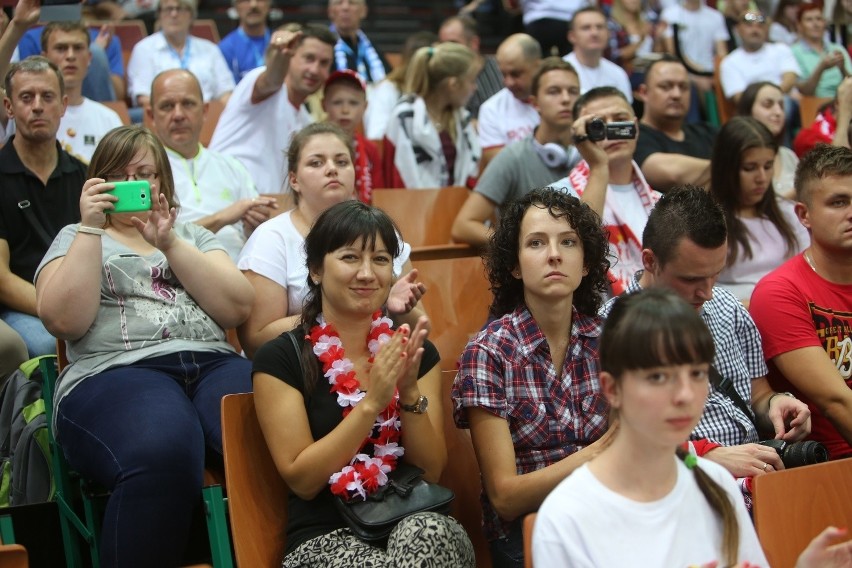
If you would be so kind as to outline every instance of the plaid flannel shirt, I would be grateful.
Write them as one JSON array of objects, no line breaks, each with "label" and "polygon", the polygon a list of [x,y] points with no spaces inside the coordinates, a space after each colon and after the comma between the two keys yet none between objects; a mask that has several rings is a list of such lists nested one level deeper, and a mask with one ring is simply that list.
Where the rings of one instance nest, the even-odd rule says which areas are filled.
[{"label": "plaid flannel shirt", "polygon": [[[570,341],[561,373],[554,368],[546,339],[527,308],[522,307],[494,321],[469,342],[463,354],[452,391],[454,419],[459,428],[469,428],[465,408],[480,408],[507,421],[514,446],[517,471],[519,475],[535,471],[555,463],[590,444],[602,436],[607,429],[609,407],[600,389],[598,345],[601,327],[599,318],[573,313]],[[486,535],[489,540],[506,537],[511,528],[500,519],[483,491],[482,495],[483,519]]]}]

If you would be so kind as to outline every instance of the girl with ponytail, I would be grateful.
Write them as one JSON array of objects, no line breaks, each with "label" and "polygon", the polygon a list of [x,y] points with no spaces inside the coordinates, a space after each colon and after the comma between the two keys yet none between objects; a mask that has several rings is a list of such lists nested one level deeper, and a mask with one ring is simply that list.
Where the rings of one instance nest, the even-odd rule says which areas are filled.
[{"label": "girl with ponytail", "polygon": [[611,423],[619,422],[615,433],[598,455],[558,485],[541,505],[533,536],[533,558],[536,566],[608,567],[633,566],[728,566],[752,564],[768,566],[734,478],[722,467],[687,452],[681,448],[701,416],[709,387],[709,368],[714,352],[713,338],[696,311],[673,292],[657,287],[620,297],[606,320],[600,342],[601,388],[612,409]]}]

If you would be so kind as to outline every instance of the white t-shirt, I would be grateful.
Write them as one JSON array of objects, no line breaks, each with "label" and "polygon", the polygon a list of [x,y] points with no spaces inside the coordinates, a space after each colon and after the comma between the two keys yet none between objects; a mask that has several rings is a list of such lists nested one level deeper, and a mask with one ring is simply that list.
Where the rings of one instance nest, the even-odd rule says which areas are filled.
[{"label": "white t-shirt", "polygon": [[480,106],[478,118],[478,125],[480,144],[483,149],[504,146],[523,139],[533,133],[540,120],[539,114],[531,104],[518,100],[509,89],[503,88],[489,98]]},{"label": "white t-shirt", "polygon": [[[701,566],[714,560],[722,563],[722,522],[699,489],[694,474],[677,458],[677,464],[677,480],[672,491],[660,500],[652,502],[637,502],[612,491],[601,483],[588,468],[588,464],[582,466],[557,486],[544,501],[538,513],[533,534],[533,559],[536,566],[584,568],[621,568],[627,566],[654,568]],[[698,465],[726,491],[735,508],[740,533],[738,561],[769,567],[763,552],[734,478],[722,466],[698,457]]]},{"label": "white t-shirt", "polygon": [[719,41],[727,41],[729,36],[724,17],[721,12],[707,6],[702,3],[698,11],[688,10],[680,4],[674,5],[664,9],[659,19],[669,24],[665,30],[665,37],[673,38],[673,24],[678,24],[678,30],[681,53],[691,62],[702,70],[709,71],[714,70],[715,44]]},{"label": "white t-shirt", "polygon": [[[293,224],[291,217],[292,210],[272,218],[259,226],[245,244],[236,265],[242,270],[250,270],[273,281],[287,290],[288,303],[287,316],[300,314],[308,291],[307,281],[308,275],[304,246],[305,240]],[[394,261],[394,275],[398,278],[402,273],[403,267],[409,258],[411,250],[410,245],[403,243],[401,253]]]},{"label": "white t-shirt", "polygon": [[[193,222],[205,216],[213,214],[242,199],[252,199],[259,195],[247,171],[235,158],[205,149],[199,143],[199,152],[193,159],[186,159],[176,152],[166,148],[173,174],[176,194],[180,204],[178,220],[182,222]],[[242,222],[222,227],[215,235],[231,257],[235,262],[245,242]]]},{"label": "white t-shirt", "polygon": [[793,230],[797,243],[788,256],[787,245],[775,225],[765,218],[740,218],[747,231],[747,235],[752,254],[751,258],[746,258],[742,247],[738,245],[737,262],[732,266],[726,266],[718,277],[717,285],[725,287],[739,299],[745,301],[749,300],[756,284],[764,276],[810,245],[810,235],[798,220],[794,210],[794,202],[784,199],[778,199],[778,206],[783,218]]},{"label": "white t-shirt", "polygon": [[597,67],[588,67],[579,62],[575,52],[572,52],[562,58],[575,68],[579,76],[581,94],[597,87],[606,86],[615,87],[624,94],[628,101],[632,103],[633,99],[632,87],[628,76],[624,69],[605,58],[601,58]]},{"label": "white t-shirt", "polygon": [[760,81],[768,81],[780,86],[783,73],[792,72],[800,77],[801,71],[789,45],[777,43],[766,43],[758,50],[754,52],[748,52],[741,48],[735,49],[720,62],[720,79],[724,94],[728,98],[743,91],[752,83]]},{"label": "white t-shirt", "polygon": [[208,40],[193,35],[187,38],[182,57],[170,46],[162,32],[157,32],[139,41],[134,47],[127,65],[128,90],[134,105],[138,96],[149,96],[153,79],[162,71],[179,68],[186,69],[192,72],[200,82],[204,100],[217,99],[235,88],[234,78],[218,46]]},{"label": "white t-shirt", "polygon": [[367,88],[368,105],[364,117],[364,127],[366,138],[370,140],[381,140],[384,136],[394,107],[400,97],[400,93],[394,82],[385,79]]},{"label": "white t-shirt", "polygon": [[523,23],[528,24],[537,20],[547,18],[566,21],[570,21],[575,11],[590,4],[585,0],[521,0],[521,6],[523,13]]},{"label": "white t-shirt", "polygon": [[61,120],[57,134],[57,138],[64,150],[87,164],[89,163],[94,152],[102,137],[111,130],[123,124],[118,114],[111,109],[97,102],[84,98],[83,103],[75,106],[69,104],[64,115]]},{"label": "white t-shirt", "polygon": [[284,184],[287,170],[286,153],[292,134],[311,123],[312,119],[304,106],[294,107],[288,99],[286,83],[278,92],[258,103],[252,104],[251,97],[254,85],[260,74],[266,70],[265,66],[248,72],[234,90],[217,123],[209,148],[218,152],[237,158],[247,169],[260,194],[285,192]]}]

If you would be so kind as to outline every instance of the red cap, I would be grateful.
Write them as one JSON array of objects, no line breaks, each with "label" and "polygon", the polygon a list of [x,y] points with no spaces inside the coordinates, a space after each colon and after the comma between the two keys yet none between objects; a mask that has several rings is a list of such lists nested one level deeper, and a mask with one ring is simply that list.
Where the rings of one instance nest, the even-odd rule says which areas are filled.
[{"label": "red cap", "polygon": [[349,69],[335,71],[330,74],[325,83],[323,88],[327,89],[331,85],[339,81],[347,81],[358,87],[363,91],[366,92],[366,85],[362,78],[354,71]]}]

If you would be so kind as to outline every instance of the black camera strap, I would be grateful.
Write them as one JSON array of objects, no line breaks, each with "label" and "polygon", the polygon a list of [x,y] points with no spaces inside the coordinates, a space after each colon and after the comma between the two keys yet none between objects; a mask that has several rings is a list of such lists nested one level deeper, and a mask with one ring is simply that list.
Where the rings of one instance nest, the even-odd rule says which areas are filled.
[{"label": "black camera strap", "polygon": [[726,377],[723,377],[713,365],[710,365],[709,372],[709,377],[710,381],[717,390],[728,398],[751,420],[752,418],[752,411],[735,389],[733,381]]}]

